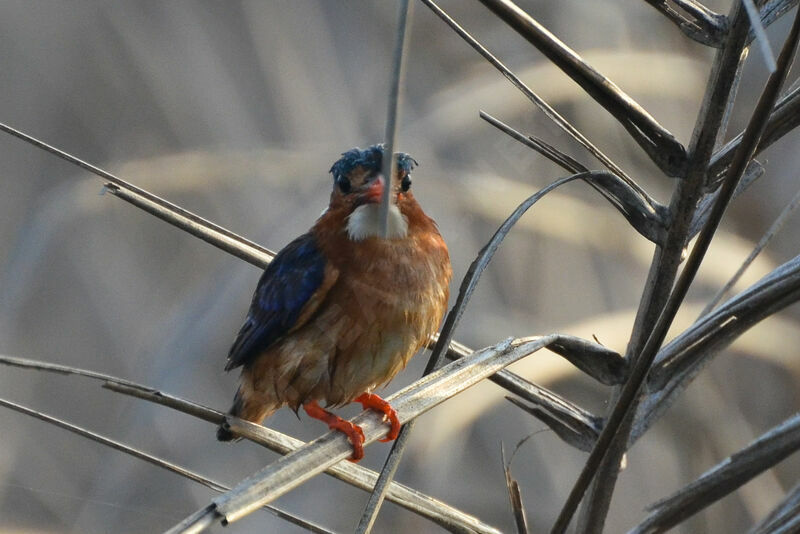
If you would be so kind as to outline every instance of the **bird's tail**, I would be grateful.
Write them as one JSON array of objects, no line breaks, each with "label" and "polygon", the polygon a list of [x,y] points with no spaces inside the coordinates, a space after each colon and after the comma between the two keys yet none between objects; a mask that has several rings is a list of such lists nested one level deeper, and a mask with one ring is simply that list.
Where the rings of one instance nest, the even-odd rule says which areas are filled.
[{"label": "bird's tail", "polygon": [[222,442],[226,442],[241,439],[237,437],[227,428],[225,423],[224,423],[218,427],[217,432],[217,439]]},{"label": "bird's tail", "polygon": [[[217,440],[227,442],[240,439],[235,436],[229,427],[227,421],[223,421],[217,429]],[[232,405],[228,412],[229,415],[236,416],[238,417],[242,410],[243,404],[243,399],[241,386],[237,391]]]},{"label": "bird's tail", "polygon": [[[265,404],[263,399],[259,399],[247,398],[243,393],[242,385],[236,392],[233,403],[228,414],[254,423],[259,424],[268,416],[272,414],[280,405]],[[216,436],[219,441],[229,442],[230,441],[237,441],[241,438],[232,432],[226,420],[218,427]]]}]

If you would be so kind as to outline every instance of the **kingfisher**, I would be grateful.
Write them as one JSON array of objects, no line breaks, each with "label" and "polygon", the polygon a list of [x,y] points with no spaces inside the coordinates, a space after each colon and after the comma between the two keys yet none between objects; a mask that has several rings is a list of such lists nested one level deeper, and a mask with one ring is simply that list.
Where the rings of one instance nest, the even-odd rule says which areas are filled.
[{"label": "kingfisher", "polygon": [[[326,410],[353,402],[382,413],[390,429],[383,441],[395,440],[401,427],[393,407],[372,391],[390,381],[438,329],[447,306],[452,273],[448,250],[434,220],[426,215],[411,192],[411,172],[418,163],[406,153],[396,153],[396,172],[390,179],[382,175],[383,144],[362,149],[354,148],[343,153],[330,169],[334,182],[329,204],[310,230],[281,249],[260,277],[245,320],[230,349],[225,371],[242,366],[240,382],[229,414],[258,424],[286,404],[297,413],[301,406],[308,415],[347,435],[353,447],[352,462],[363,458],[364,435],[361,428]],[[390,187],[388,231],[383,235],[380,206],[385,187]],[[219,441],[230,441],[237,436],[223,423],[216,432]]]}]

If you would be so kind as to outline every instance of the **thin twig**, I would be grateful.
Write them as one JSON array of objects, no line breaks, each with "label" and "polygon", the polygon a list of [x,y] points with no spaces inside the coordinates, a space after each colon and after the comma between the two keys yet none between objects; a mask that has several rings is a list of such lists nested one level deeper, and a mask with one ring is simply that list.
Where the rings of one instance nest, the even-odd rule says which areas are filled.
[{"label": "thin twig", "polygon": [[488,113],[480,109],[479,115],[482,119],[519,142],[531,148],[565,170],[571,173],[585,172],[589,169],[573,158],[554,147],[543,141],[533,137],[524,135]]},{"label": "thin twig", "polygon": [[[0,399],[0,405],[13,410],[33,417],[134,457],[203,485],[217,492],[223,492],[231,489],[220,483],[172,463],[137,449],[60,419],[4,399]],[[277,517],[278,517],[313,532],[320,534],[332,534],[330,531],[303,519],[269,505],[262,507]],[[81,372],[76,374],[92,376],[88,373]]]},{"label": "thin twig", "polygon": [[404,76],[408,37],[410,30],[409,20],[411,16],[412,6],[408,0],[400,0],[398,7],[398,21],[392,67],[386,126],[384,140],[384,149],[382,163],[382,172],[385,182],[380,208],[380,228],[381,234],[384,238],[388,238],[388,220],[391,194],[396,173],[396,159],[395,152],[397,133],[397,122],[401,104],[401,84]]},{"label": "thin twig", "polygon": [[501,441],[501,460],[503,467],[504,474],[510,502],[514,515],[517,534],[528,534],[528,529],[526,516],[522,500],[521,491],[518,483],[513,477],[511,473],[511,463],[515,454],[519,447],[519,443],[508,462],[506,461],[504,448]]},{"label": "thin twig", "polygon": [[764,248],[768,245],[772,238],[779,233],[788,219],[794,212],[800,204],[800,189],[784,208],[769,228],[762,236],[754,248],[736,272],[711,300],[705,307],[699,316],[702,317],[710,312],[738,281],[747,269]]},{"label": "thin twig", "polygon": [[757,8],[752,0],[741,0],[750,19],[751,27],[757,42],[766,66],[770,73],[774,72],[777,67],[775,61],[764,26],[763,26],[760,14]]},{"label": "thin twig", "polygon": [[[116,184],[108,183],[104,187],[109,193],[206,242],[218,248],[254,265],[264,270],[274,257],[275,253],[261,246],[253,247],[250,242],[238,236],[235,238],[217,230],[218,226],[213,223],[204,220],[198,221],[196,216],[179,207],[176,211],[172,205],[163,205],[153,201],[146,195],[141,194],[135,190],[121,187]],[[190,214],[185,216],[184,212]]]},{"label": "thin twig", "polygon": [[600,431],[602,427],[601,423],[595,426],[583,425],[585,426],[577,426],[566,422],[548,412],[548,411],[535,406],[529,406],[514,397],[506,397],[506,399],[516,406],[530,414],[546,424],[554,433],[566,443],[584,452],[590,452],[595,443]]},{"label": "thin twig", "polygon": [[373,490],[362,514],[362,516],[356,531],[357,534],[368,533],[370,532],[380,510],[382,504],[388,491],[389,486],[393,481],[394,477],[402,459],[402,455],[404,451],[411,434],[410,429],[406,427],[405,432],[401,432],[395,440],[393,446],[382,467]]},{"label": "thin twig", "polygon": [[103,381],[110,381],[131,386],[141,386],[134,382],[106,374],[65,365],[5,355],[0,355],[0,364],[26,369],[32,369],[60,374],[67,375],[76,375]]}]

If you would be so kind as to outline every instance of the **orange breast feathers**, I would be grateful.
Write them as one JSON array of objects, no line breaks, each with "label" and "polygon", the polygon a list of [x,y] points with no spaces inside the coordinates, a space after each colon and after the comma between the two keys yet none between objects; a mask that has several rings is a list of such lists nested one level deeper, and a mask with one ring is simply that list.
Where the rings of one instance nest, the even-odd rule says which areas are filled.
[{"label": "orange breast feathers", "polygon": [[[321,379],[328,382],[328,390],[323,398],[333,405],[349,402],[355,397],[391,380],[437,329],[446,310],[452,273],[447,248],[433,221],[427,217],[409,191],[401,196],[397,203],[408,224],[407,235],[400,239],[371,238],[357,241],[350,240],[344,230],[346,213],[331,208],[312,229],[326,258],[338,270],[338,278],[328,295],[325,310],[319,313],[316,331],[323,329],[336,336],[335,346],[329,347],[329,375]],[[306,335],[314,335],[313,330]]]}]

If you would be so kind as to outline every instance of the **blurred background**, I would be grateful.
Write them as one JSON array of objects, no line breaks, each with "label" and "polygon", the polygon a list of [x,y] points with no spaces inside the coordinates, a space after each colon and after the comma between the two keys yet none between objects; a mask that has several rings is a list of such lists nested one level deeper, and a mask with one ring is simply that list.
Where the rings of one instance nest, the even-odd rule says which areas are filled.
[{"label": "blurred background", "polygon": [[[378,142],[383,135],[396,13],[395,2],[302,0],[267,2],[156,1],[74,2],[7,0],[0,3],[0,119],[276,251],[307,229],[328,202],[331,163],[346,149]],[[223,410],[233,397],[237,375],[222,372],[228,346],[240,325],[260,273],[256,269],[102,192],[102,180],[7,135],[0,135],[0,353],[82,367],[127,378]],[[565,172],[478,119],[479,109],[549,141],[593,169],[600,167],[422,4],[414,9],[399,145],[421,163],[414,177],[415,196],[438,223],[451,251],[455,275],[452,293],[482,245],[519,202]],[[598,340],[621,352],[626,344],[654,248],[584,183],[572,183],[539,203],[509,235],[480,284],[455,338],[477,349],[505,337],[563,332]],[[606,531],[625,531],[645,516],[644,506],[673,492],[798,409],[798,307],[794,306],[759,325],[719,356],[630,454],[616,491]],[[0,532],[161,532],[211,500],[211,490],[16,412],[0,409]],[[688,145],[714,51],[690,41],[643,1],[519,1],[520,5],[645,107],[683,143]],[[504,400],[504,391],[487,381],[422,416],[396,478],[508,532],[513,525],[499,452],[545,426]],[[0,396],[52,414],[232,485],[278,456],[251,443],[219,444],[212,426],[162,407],[114,394],[87,380],[2,367]],[[667,203],[674,184],[654,167],[614,119],[528,44],[477,2],[442,0],[443,7],[659,200]],[[793,132],[761,156],[767,174],[733,205],[677,324],[685,328],[729,277],[797,189],[798,135]],[[549,432],[540,432],[523,445],[512,464],[534,533],[550,527],[586,458]],[[738,532],[764,515],[799,478],[800,460],[791,458],[687,523],[679,532]],[[368,495],[322,475],[274,503],[338,532],[353,531]],[[513,367],[515,371],[603,415],[610,392],[551,354],[541,353]],[[798,253],[800,232],[794,219],[746,274],[739,290]],[[751,53],[728,139],[744,126],[766,75],[760,55]],[[375,532],[436,532],[430,523],[387,502]],[[323,433],[322,425],[284,409],[268,425],[308,441]],[[261,511],[228,527],[233,532],[302,532]],[[386,390],[393,392],[419,377],[427,357],[419,356]],[[370,446],[362,465],[379,469],[389,445]],[[767,29],[775,47],[782,42],[789,20]],[[730,1],[707,1],[708,7],[727,14]]]}]

